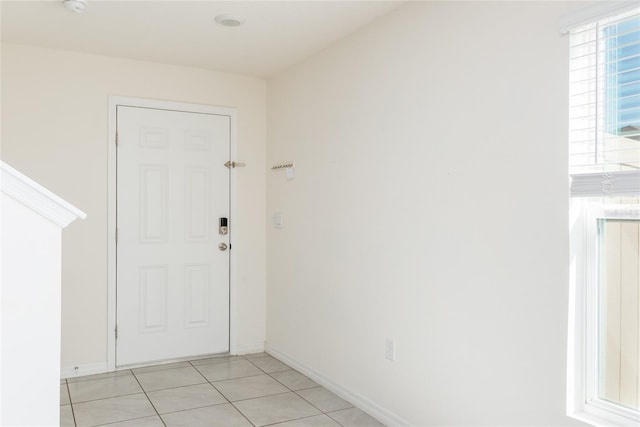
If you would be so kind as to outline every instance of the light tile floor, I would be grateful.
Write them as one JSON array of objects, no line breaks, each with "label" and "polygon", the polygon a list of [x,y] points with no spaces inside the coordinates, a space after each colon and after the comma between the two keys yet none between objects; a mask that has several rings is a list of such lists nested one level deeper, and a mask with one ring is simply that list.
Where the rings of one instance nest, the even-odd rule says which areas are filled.
[{"label": "light tile floor", "polygon": [[60,426],[163,427],[219,426],[224,427],[280,426],[295,427],[377,427],[383,425],[365,413],[280,361],[263,352],[249,355],[209,358],[61,380]]}]

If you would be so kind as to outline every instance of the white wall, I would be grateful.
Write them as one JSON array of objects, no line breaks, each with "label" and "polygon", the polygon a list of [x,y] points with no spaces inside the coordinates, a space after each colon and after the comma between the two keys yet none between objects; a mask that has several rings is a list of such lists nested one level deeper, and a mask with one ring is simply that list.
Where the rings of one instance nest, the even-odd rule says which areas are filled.
[{"label": "white wall", "polygon": [[107,339],[107,164],[108,96],[115,95],[234,107],[238,110],[237,160],[246,162],[248,167],[236,171],[238,195],[235,229],[238,245],[234,245],[237,262],[238,315],[237,322],[237,342],[240,349],[260,347],[264,343],[265,325],[265,242],[264,217],[265,201],[264,178],[266,122],[265,113],[265,82],[259,79],[189,68],[7,44],[2,44],[2,159],[86,212],[89,218],[66,231],[63,238],[62,343],[62,366],[90,365],[96,368],[106,364]]},{"label": "white wall", "polygon": [[[287,182],[283,171],[267,173],[267,222],[276,210],[284,213],[284,229],[267,228],[267,346],[314,370],[413,425],[571,425],[565,414],[566,339],[568,291],[568,206],[567,151],[568,41],[558,33],[558,17],[576,4],[535,2],[416,2],[407,5],[268,82],[268,166],[284,161],[296,162],[296,179]],[[385,361],[385,338],[396,340],[396,362]]]}]

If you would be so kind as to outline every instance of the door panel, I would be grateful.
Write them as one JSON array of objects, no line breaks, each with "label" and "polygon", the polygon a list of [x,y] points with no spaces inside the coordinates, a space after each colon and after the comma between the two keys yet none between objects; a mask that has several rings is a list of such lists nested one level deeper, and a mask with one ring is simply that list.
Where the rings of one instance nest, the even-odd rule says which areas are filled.
[{"label": "door panel", "polygon": [[223,164],[229,159],[230,135],[230,120],[229,116],[119,106],[117,112],[118,145],[117,152],[117,321],[116,364],[120,366],[215,353],[227,352],[229,348],[229,252],[217,249],[220,242],[229,243],[227,235],[219,235],[217,229],[218,217],[229,217],[229,171]]}]

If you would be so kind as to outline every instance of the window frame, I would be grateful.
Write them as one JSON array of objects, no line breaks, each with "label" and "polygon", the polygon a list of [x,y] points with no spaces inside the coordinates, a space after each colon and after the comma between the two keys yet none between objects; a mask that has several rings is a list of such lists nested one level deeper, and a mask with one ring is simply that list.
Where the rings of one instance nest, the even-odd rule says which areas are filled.
[{"label": "window frame", "polygon": [[598,295],[600,278],[599,263],[599,237],[598,224],[600,220],[640,220],[640,206],[620,204],[608,205],[601,199],[571,198],[570,221],[570,289],[569,356],[567,385],[568,389],[567,415],[596,426],[637,426],[640,421],[640,410],[634,410],[599,398],[599,373],[600,350],[598,345],[600,308]]}]

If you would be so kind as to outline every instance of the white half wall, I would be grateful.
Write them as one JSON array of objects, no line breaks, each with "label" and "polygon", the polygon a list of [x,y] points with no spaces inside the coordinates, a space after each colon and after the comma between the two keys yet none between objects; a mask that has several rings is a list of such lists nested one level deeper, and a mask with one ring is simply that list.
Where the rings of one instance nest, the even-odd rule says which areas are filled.
[{"label": "white half wall", "polygon": [[107,200],[108,96],[112,95],[165,100],[237,108],[238,119],[237,161],[246,162],[247,167],[235,171],[238,192],[234,228],[236,243],[233,248],[237,263],[237,344],[240,349],[263,347],[265,332],[265,231],[264,227],[265,191],[266,84],[261,79],[190,68],[2,43],[2,59],[2,158],[86,212],[89,218],[66,231],[63,236],[62,297],[62,368],[107,365]]},{"label": "white half wall", "polygon": [[[61,255],[60,251],[61,227],[27,206],[3,193],[1,201],[2,207],[2,321],[1,338],[2,363],[0,370],[2,380],[0,406],[4,407],[0,424],[10,426],[54,425],[59,419],[59,409],[60,403],[58,366],[60,362],[60,283]],[[39,268],[33,268],[36,262]]]},{"label": "white half wall", "polygon": [[78,218],[86,218],[85,214],[3,162],[0,162],[1,173],[0,222],[2,231],[0,241],[1,262],[0,311],[0,406],[2,410],[0,424],[10,426],[33,426],[58,425],[60,417],[60,389],[59,384],[60,346],[61,292],[61,230]]},{"label": "white half wall", "polygon": [[[567,174],[568,92],[568,42],[559,34],[558,18],[577,4],[550,2],[412,2],[268,82],[268,165],[294,161],[296,178],[288,181],[283,170],[267,172],[267,346],[381,408],[414,425],[573,425],[565,413],[566,352],[568,296],[568,180]],[[395,340],[395,362],[385,359],[385,340]],[[270,226],[274,211],[283,213],[284,228]]]}]

